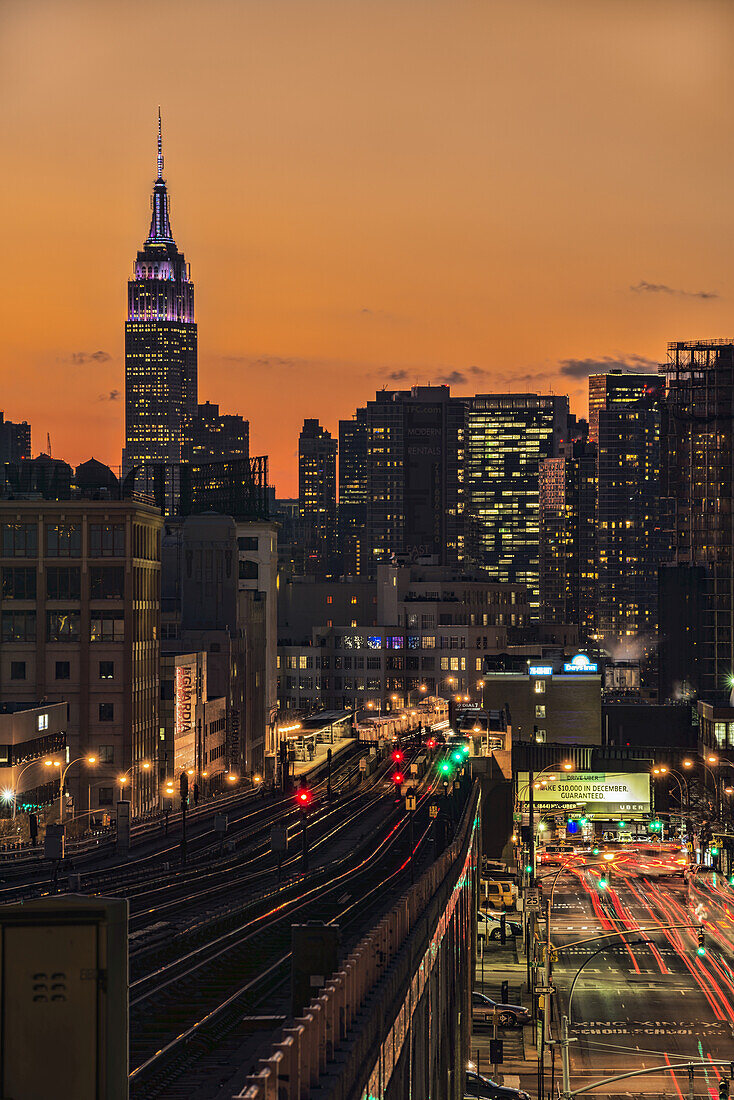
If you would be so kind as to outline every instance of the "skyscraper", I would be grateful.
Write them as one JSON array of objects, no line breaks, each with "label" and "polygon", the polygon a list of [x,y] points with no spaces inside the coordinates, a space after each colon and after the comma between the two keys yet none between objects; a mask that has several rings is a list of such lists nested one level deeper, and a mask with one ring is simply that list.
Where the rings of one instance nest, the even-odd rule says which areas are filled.
[{"label": "skyscraper", "polygon": [[[665,605],[663,618],[665,629],[661,659],[661,694],[670,695],[686,682],[698,695],[712,701],[729,696],[734,663],[734,510],[732,503],[734,460],[733,416],[734,412],[734,343],[714,340],[668,344],[667,393],[664,409],[662,475],[663,493],[673,504],[673,568],[663,571],[661,590]],[[676,652],[684,658],[679,664],[675,659]]]},{"label": "skyscraper", "polygon": [[157,175],[152,194],[152,214],[149,234],[134,263],[133,275],[128,284],[128,317],[125,327],[125,400],[126,436],[123,463],[124,472],[143,462],[175,463],[185,458],[186,425],[195,418],[197,411],[197,328],[194,318],[194,290],[188,265],[173,238],[170,222],[168,193],[163,176],[162,131],[159,111]]},{"label": "skyscraper", "polygon": [[328,431],[322,427],[317,419],[305,419],[299,438],[299,512],[305,527],[307,545],[311,553],[310,567],[315,573],[330,567],[336,547],[336,528],[337,514],[336,491],[336,467],[337,443]]},{"label": "skyscraper", "polygon": [[220,413],[219,406],[210,402],[197,405],[197,416],[186,430],[187,441],[186,448],[190,461],[196,463],[217,462],[249,457],[249,421],[238,415]]},{"label": "skyscraper", "polygon": [[547,459],[540,463],[539,509],[540,529],[540,619],[543,624],[578,625],[581,645],[595,632],[596,575],[596,448],[582,440],[572,444],[570,451],[566,456]]},{"label": "skyscraper", "polygon": [[599,442],[599,412],[603,409],[609,411],[618,406],[625,407],[638,401],[646,395],[659,395],[662,387],[661,379],[658,374],[649,372],[644,373],[627,371],[617,369],[606,373],[589,376],[589,441],[595,443]]},{"label": "skyscraper", "polygon": [[408,391],[379,391],[367,407],[368,448],[367,461],[367,490],[369,571],[373,573],[378,562],[388,560],[395,554],[433,557],[439,565],[458,565],[463,559],[463,499],[460,473],[461,443],[464,419],[464,401],[451,398],[449,386],[415,387]]},{"label": "skyscraper", "polygon": [[599,398],[595,409],[590,409],[590,422],[593,416],[597,438],[597,546],[598,602],[597,632],[603,636],[621,639],[652,633],[657,629],[657,569],[662,557],[660,490],[660,406],[664,381],[657,375],[613,375],[590,378],[590,404],[594,385],[605,379],[605,399]]},{"label": "skyscraper", "polygon": [[543,460],[559,456],[568,434],[569,410],[567,397],[531,394],[476,395],[467,400],[464,434],[464,488],[466,504],[466,529],[467,561],[471,567],[486,569],[496,581],[526,584],[530,591],[530,603],[534,617],[539,616],[539,467]]},{"label": "skyscraper", "polygon": [[342,574],[361,575],[367,567],[366,538],[367,508],[367,408],[358,408],[353,419],[339,421],[339,486],[338,519],[339,547]]}]

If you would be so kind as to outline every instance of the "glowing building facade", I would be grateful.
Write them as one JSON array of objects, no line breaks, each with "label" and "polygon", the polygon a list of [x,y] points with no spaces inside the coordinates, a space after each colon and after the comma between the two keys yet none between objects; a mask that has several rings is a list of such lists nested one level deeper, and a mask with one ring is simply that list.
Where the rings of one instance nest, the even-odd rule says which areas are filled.
[{"label": "glowing building facade", "polygon": [[128,286],[128,317],[125,328],[125,400],[126,440],[123,462],[124,473],[139,464],[147,462],[179,462],[187,458],[187,429],[197,415],[197,328],[194,318],[194,289],[184,255],[178,250],[171,231],[167,188],[164,180],[160,116],[159,114],[157,177],[153,188],[150,232],[142,250],[138,252]]}]

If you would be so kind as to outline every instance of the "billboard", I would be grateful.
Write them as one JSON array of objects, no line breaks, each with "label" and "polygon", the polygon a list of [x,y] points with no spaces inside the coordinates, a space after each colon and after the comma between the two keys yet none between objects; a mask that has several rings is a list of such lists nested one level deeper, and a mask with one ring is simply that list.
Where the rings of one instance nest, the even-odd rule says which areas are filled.
[{"label": "billboard", "polygon": [[[583,806],[587,813],[605,813],[613,815],[624,810],[628,812],[650,812],[650,776],[648,772],[635,773],[617,772],[572,772],[567,774],[562,772],[553,781],[542,775],[535,781],[547,780],[544,785],[534,790],[534,801],[537,806]],[[529,799],[529,772],[519,772],[518,777],[518,800],[526,804]]]},{"label": "billboard", "polygon": [[196,670],[195,664],[176,664],[175,673],[174,717],[174,775],[178,775],[183,771],[195,767],[195,726],[196,706],[198,702]]}]

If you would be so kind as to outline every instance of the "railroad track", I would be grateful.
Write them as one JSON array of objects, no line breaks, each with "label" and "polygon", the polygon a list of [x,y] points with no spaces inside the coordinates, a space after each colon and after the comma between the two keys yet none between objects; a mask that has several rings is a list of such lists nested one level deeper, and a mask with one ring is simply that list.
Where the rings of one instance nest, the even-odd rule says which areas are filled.
[{"label": "railroad track", "polygon": [[[298,913],[308,912],[308,918],[340,923],[340,929],[359,921],[365,923],[375,905],[385,907],[386,894],[407,876],[407,820],[401,816],[378,841],[368,840],[361,851],[348,856],[330,869],[328,881],[302,888],[296,897],[272,905],[268,910],[131,985],[130,1018],[132,1072],[130,1078],[133,1097],[173,1097],[179,1095],[172,1083],[186,1071],[186,1089],[180,1096],[192,1096],[191,1066],[218,1059],[217,1051],[244,1016],[252,1013],[262,999],[287,981],[290,956],[291,924]],[[420,851],[430,830],[427,803],[437,783],[434,779],[420,797],[415,821],[418,840],[413,852]]]}]

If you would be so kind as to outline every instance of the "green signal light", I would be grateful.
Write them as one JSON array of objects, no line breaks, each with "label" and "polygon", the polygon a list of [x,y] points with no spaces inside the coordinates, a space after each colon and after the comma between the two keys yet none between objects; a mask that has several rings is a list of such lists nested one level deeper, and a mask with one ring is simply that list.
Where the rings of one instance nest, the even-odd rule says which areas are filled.
[{"label": "green signal light", "polygon": [[525,869],[526,874],[531,874],[533,869],[531,864],[526,864]]},{"label": "green signal light", "polygon": [[706,950],[705,946],[699,946],[697,949],[697,955],[702,957],[706,955]]},{"label": "green signal light", "polygon": [[463,754],[459,749],[452,754],[452,759],[457,763],[462,763]]},{"label": "green signal light", "polygon": [[618,823],[618,827],[623,828],[625,827],[626,823],[624,820],[620,820]]},{"label": "green signal light", "polygon": [[606,890],[608,886],[608,882],[606,878],[602,877],[599,881],[598,885],[601,890]]},{"label": "green signal light", "polygon": [[579,820],[579,824],[582,826],[586,826],[588,824],[588,820],[587,817],[581,817]]},{"label": "green signal light", "polygon": [[595,847],[592,851],[592,855],[597,856],[599,855],[599,851],[598,847]]},{"label": "green signal light", "polygon": [[719,848],[717,847],[712,847],[710,850],[711,855],[714,856],[718,856],[719,854]]},{"label": "green signal light", "polygon": [[440,770],[442,774],[447,775],[451,773],[451,767],[448,762],[444,761],[440,766]]}]

